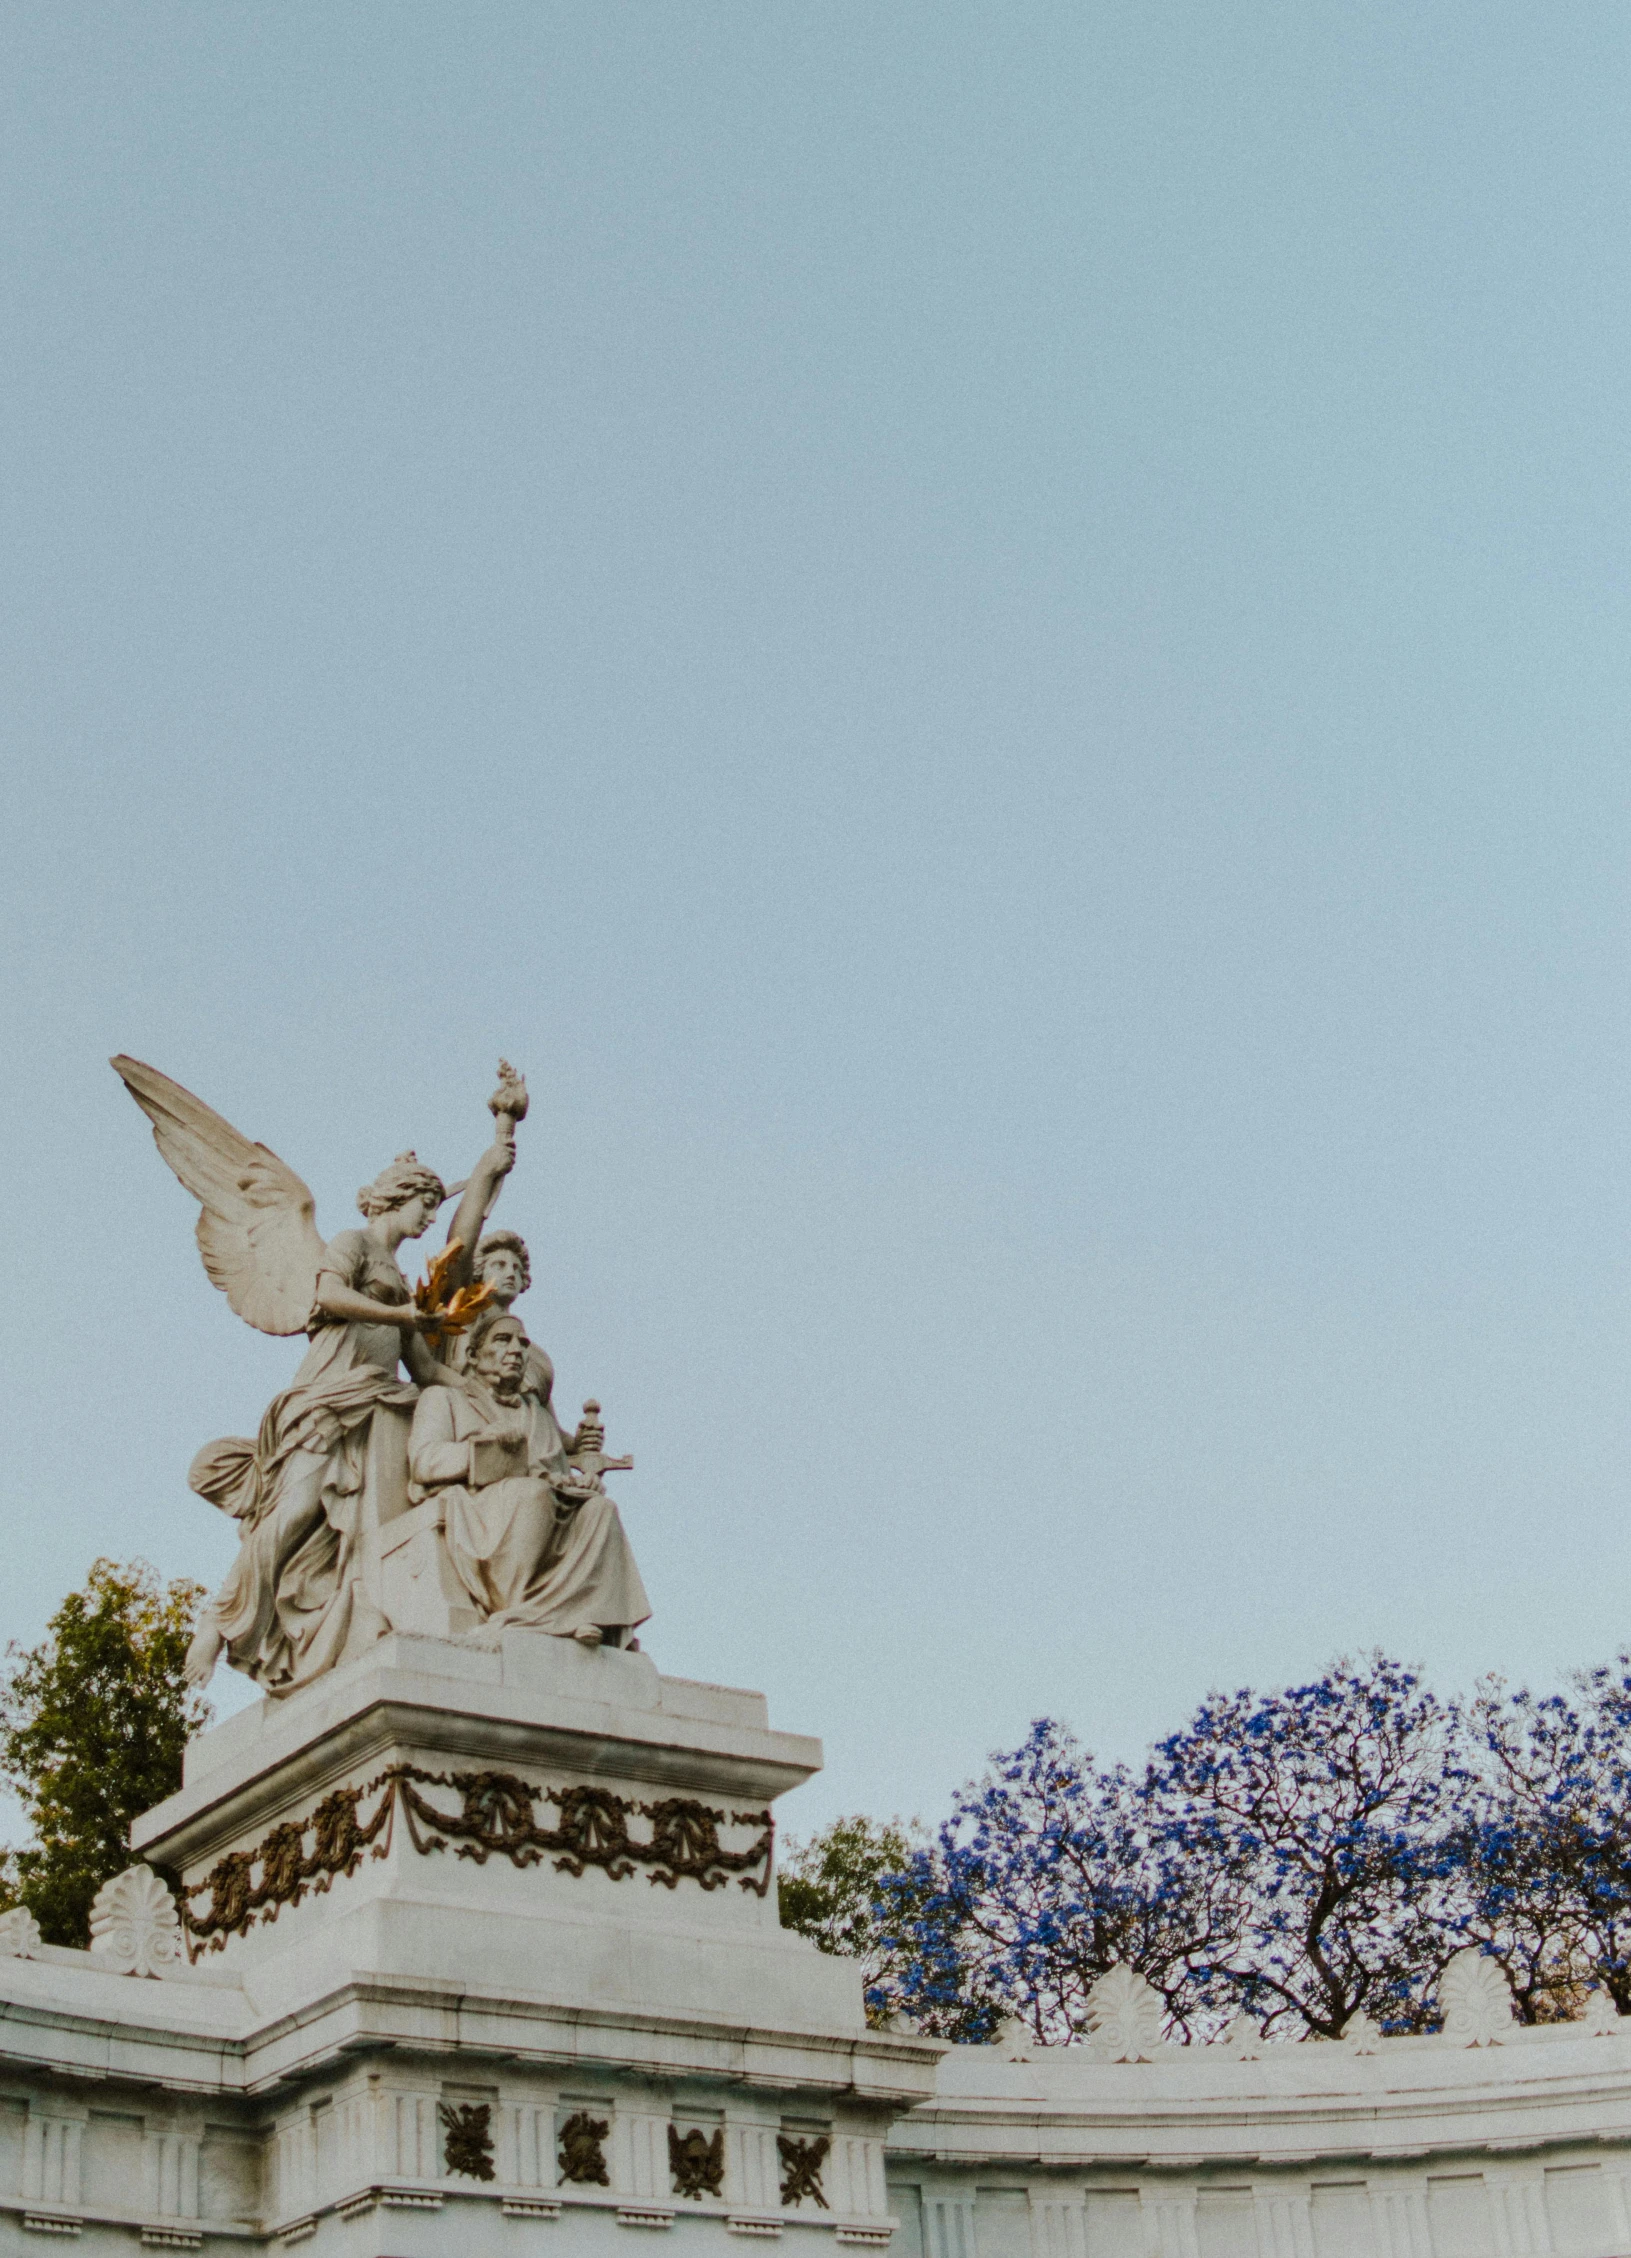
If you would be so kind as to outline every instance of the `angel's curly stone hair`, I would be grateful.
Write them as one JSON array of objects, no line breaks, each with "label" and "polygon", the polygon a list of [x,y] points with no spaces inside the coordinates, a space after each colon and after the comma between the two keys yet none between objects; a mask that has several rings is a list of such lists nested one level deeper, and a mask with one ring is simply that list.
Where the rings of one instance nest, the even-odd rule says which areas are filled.
[{"label": "angel's curly stone hair", "polygon": [[506,1228],[483,1235],[477,1247],[474,1267],[477,1277],[481,1275],[482,1267],[489,1254],[502,1250],[513,1252],[518,1259],[521,1272],[521,1291],[525,1291],[531,1284],[530,1261],[526,1244],[518,1233]]},{"label": "angel's curly stone hair", "polygon": [[367,1186],[358,1191],[355,1203],[364,1217],[370,1219],[401,1207],[418,1194],[428,1193],[440,1204],[448,1197],[443,1182],[433,1170],[418,1161],[416,1153],[410,1150],[400,1154]]}]

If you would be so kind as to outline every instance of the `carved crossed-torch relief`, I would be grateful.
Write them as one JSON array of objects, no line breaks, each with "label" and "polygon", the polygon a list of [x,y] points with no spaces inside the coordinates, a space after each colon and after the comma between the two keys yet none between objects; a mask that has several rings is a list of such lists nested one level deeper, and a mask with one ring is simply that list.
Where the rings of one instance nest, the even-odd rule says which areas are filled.
[{"label": "carved crossed-torch relief", "polygon": [[823,2135],[810,2139],[782,2134],[777,2136],[777,2147],[782,2167],[780,2197],[783,2208],[797,2207],[808,2197],[823,2211],[829,2208],[822,2185],[822,2169],[831,2145],[829,2136]]},{"label": "carved crossed-torch relief", "polygon": [[447,2172],[490,2182],[495,2176],[490,2104],[455,2104],[441,2103],[439,2112],[444,2131],[444,2164]]}]

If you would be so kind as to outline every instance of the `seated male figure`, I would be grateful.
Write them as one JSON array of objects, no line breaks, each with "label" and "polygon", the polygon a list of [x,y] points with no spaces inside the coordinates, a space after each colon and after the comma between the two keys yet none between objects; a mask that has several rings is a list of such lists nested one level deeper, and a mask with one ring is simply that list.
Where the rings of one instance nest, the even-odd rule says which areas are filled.
[{"label": "seated male figure", "polygon": [[444,1541],[456,1574],[493,1632],[509,1624],[572,1637],[587,1646],[628,1644],[651,1608],[615,1505],[598,1478],[600,1430],[585,1427],[574,1440],[586,1462],[575,1466],[547,1401],[524,1389],[530,1344],[519,1319],[501,1307],[485,1314],[473,1328],[460,1384],[425,1388],[416,1405],[409,1445],[409,1495],[415,1504],[434,1498],[442,1503]]}]

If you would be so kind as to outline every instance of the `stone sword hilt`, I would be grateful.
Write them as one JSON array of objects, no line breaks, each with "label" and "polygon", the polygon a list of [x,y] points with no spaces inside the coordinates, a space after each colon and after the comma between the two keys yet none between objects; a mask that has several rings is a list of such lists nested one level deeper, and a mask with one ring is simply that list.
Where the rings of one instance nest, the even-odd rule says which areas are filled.
[{"label": "stone sword hilt", "polygon": [[[600,1451],[578,1454],[571,1462],[582,1467],[592,1467],[596,1479],[606,1471],[625,1471],[633,1469],[634,1461],[632,1457],[611,1457]],[[596,1399],[589,1399],[583,1405],[583,1421],[604,1432],[601,1416],[601,1407]]]}]

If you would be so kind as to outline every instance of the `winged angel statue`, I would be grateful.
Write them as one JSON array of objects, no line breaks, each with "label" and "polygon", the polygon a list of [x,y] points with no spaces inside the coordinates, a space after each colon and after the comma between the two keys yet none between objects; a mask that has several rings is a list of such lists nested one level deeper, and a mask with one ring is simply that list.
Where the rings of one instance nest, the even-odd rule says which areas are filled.
[{"label": "winged angel statue", "polygon": [[[381,1482],[381,1447],[409,1456],[412,1498],[439,1496],[451,1563],[482,1617],[578,1637],[588,1644],[621,1643],[650,1610],[615,1509],[599,1485],[601,1429],[592,1422],[567,1443],[546,1405],[524,1403],[517,1386],[529,1347],[521,1322],[471,1277],[478,1236],[515,1158],[515,1124],[527,1111],[526,1085],[504,1064],[491,1105],[499,1132],[467,1181],[450,1189],[410,1151],[401,1154],[356,1196],[365,1223],[323,1242],[310,1189],[273,1151],[248,1139],[180,1084],[123,1054],[111,1062],[150,1121],[161,1156],[201,1205],[195,1233],[207,1275],[242,1319],[269,1335],[308,1334],[310,1346],[291,1383],[269,1405],[255,1439],[228,1437],[200,1450],[188,1474],[192,1488],[240,1522],[238,1560],[205,1612],[187,1658],[188,1678],[205,1683],[222,1654],[274,1696],[294,1692],[391,1628],[364,1569],[370,1486]],[[398,1248],[423,1235],[451,1196],[460,1195],[445,1249],[415,1292],[399,1268]],[[455,1340],[469,1352],[460,1370],[447,1357]]]}]

